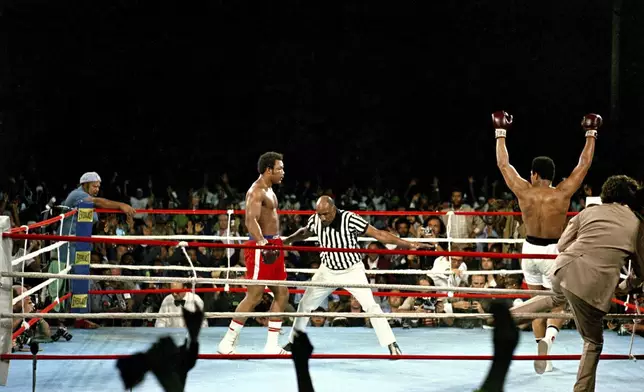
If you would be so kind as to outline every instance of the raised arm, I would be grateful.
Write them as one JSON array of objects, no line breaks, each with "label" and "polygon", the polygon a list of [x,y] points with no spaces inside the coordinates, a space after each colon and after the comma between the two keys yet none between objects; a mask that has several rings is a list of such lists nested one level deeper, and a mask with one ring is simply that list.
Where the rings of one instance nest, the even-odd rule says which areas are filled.
[{"label": "raised arm", "polygon": [[245,224],[252,238],[257,241],[257,245],[263,246],[268,242],[264,237],[263,233],[258,221],[260,217],[262,208],[263,196],[261,192],[257,189],[253,189],[248,192],[246,207]]},{"label": "raised arm", "polygon": [[499,168],[506,184],[515,195],[517,195],[530,186],[529,182],[522,178],[513,166],[509,162],[509,156],[505,141],[507,131],[511,126],[513,117],[504,111],[500,111],[492,114],[493,124],[495,128],[497,165]]},{"label": "raised arm", "polygon": [[586,142],[578,163],[572,172],[570,176],[560,183],[557,187],[557,189],[565,193],[567,197],[571,197],[578,190],[590,168],[593,159],[597,134],[597,131],[602,124],[602,117],[596,114],[587,114],[582,120],[582,126],[586,131],[585,135],[586,139]]}]

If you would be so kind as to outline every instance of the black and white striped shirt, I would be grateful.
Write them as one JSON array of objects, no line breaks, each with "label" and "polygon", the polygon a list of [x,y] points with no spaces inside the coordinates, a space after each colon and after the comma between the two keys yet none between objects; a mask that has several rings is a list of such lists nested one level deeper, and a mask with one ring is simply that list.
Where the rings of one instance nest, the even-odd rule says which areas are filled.
[{"label": "black and white striped shirt", "polygon": [[[367,231],[369,224],[366,220],[352,212],[337,209],[336,215],[332,223],[328,227],[323,226],[317,214],[313,215],[308,219],[307,228],[309,232],[317,235],[321,246],[328,248],[340,248],[359,249],[358,237]],[[363,254],[353,253],[325,252],[320,252],[321,259],[325,266],[333,270],[344,270],[358,263],[362,262]]]}]

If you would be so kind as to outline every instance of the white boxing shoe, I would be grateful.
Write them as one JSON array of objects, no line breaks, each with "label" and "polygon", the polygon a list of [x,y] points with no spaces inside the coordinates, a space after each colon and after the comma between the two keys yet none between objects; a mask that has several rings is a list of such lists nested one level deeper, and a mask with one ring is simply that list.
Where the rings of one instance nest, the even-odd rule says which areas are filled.
[{"label": "white boxing shoe", "polygon": [[291,354],[290,352],[285,350],[281,347],[278,345],[274,345],[276,346],[265,346],[264,350],[264,354],[279,355],[286,355]]},{"label": "white boxing shoe", "polygon": [[237,354],[236,350],[237,340],[238,342],[237,336],[232,342],[226,339],[223,340],[219,343],[217,351],[220,354],[228,355],[229,354]]},{"label": "white boxing shoe", "polygon": [[[534,368],[537,374],[542,374],[546,372],[553,372],[553,366],[551,360],[544,360],[540,359],[534,361]],[[550,347],[550,342],[543,339],[538,342],[538,356],[544,356],[549,355]]]}]

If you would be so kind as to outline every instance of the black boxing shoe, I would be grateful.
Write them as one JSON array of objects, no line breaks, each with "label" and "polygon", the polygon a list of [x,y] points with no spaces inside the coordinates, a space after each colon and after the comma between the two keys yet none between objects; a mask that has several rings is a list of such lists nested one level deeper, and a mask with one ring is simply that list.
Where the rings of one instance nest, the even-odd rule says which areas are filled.
[{"label": "black boxing shoe", "polygon": [[293,352],[292,351],[292,343],[288,342],[290,343],[288,343],[281,348],[289,353]]},{"label": "black boxing shoe", "polygon": [[400,348],[396,342],[393,343],[388,346],[391,355],[394,356],[402,355],[402,352]]}]

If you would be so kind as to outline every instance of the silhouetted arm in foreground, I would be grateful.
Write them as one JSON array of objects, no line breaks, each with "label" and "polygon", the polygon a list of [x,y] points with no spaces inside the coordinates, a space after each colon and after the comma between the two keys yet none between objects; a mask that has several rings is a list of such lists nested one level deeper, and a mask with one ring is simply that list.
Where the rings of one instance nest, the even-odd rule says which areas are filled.
[{"label": "silhouetted arm in foreground", "polygon": [[501,302],[494,302],[491,306],[490,312],[494,315],[494,356],[492,365],[482,386],[474,392],[502,392],[506,376],[511,363],[513,354],[519,340],[519,335],[518,330],[507,306]]},{"label": "silhouetted arm in foreground", "polygon": [[198,338],[204,316],[203,312],[198,307],[195,313],[183,309],[183,315],[188,331],[188,335],[183,346],[177,347],[172,339],[168,336],[161,337],[146,353],[137,353],[126,358],[118,359],[117,365],[126,389],[130,389],[141,383],[148,371],[152,371],[162,386],[165,392],[184,392],[188,372],[195,366],[198,357],[199,349]]},{"label": "silhouetted arm in foreground", "polygon": [[314,392],[309,370],[308,362],[313,351],[313,347],[310,342],[305,332],[296,331],[293,344],[292,342],[292,357],[294,362],[298,384],[298,392]]}]

